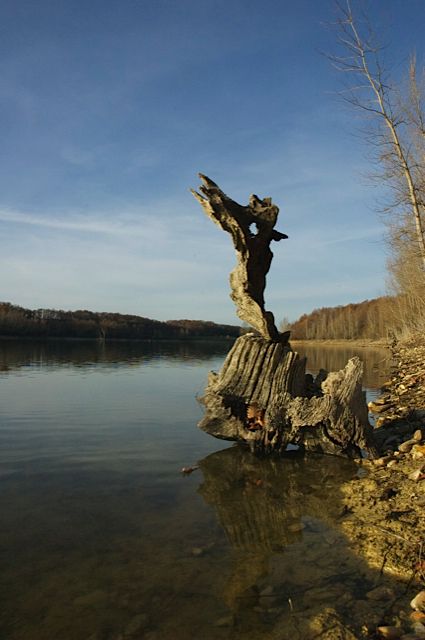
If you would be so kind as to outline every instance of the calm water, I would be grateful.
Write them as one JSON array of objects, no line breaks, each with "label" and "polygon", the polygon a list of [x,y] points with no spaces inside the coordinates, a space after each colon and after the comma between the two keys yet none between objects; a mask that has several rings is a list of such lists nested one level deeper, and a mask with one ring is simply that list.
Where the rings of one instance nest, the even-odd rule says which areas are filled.
[{"label": "calm water", "polygon": [[[357,467],[348,461],[330,457],[301,458],[293,455],[281,460],[259,460],[239,448],[211,438],[196,428],[202,410],[195,397],[203,392],[209,369],[219,369],[229,347],[225,344],[118,344],[60,343],[43,344],[0,342],[0,558],[0,638],[10,640],[122,640],[126,638],[152,640],[231,639],[289,639],[309,636],[305,628],[326,607],[333,606],[351,621],[354,601],[360,601],[378,578],[351,553],[338,524],[341,514],[338,486],[345,480],[356,477]],[[366,383],[372,395],[387,374],[384,350],[359,350],[366,364]],[[340,368],[352,353],[344,349],[308,347],[310,368]],[[180,468],[197,462],[201,468],[189,476],[181,476]]]}]

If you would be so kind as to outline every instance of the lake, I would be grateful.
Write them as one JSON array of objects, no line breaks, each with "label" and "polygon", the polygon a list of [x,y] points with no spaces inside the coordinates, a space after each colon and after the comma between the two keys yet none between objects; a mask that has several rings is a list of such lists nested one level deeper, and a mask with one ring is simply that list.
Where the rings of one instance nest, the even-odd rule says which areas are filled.
[{"label": "lake", "polygon": [[[342,509],[339,486],[358,475],[358,466],[342,458],[311,456],[305,459],[292,452],[282,459],[262,460],[230,443],[213,439],[196,428],[203,411],[196,397],[202,395],[209,371],[220,369],[230,343],[121,343],[59,342],[41,343],[4,341],[0,343],[0,506],[1,510],[0,637],[9,640],[177,640],[233,638],[243,640],[308,638],[324,609],[334,606],[343,620],[352,621],[356,609],[378,577],[353,553],[339,527]],[[349,356],[357,354],[365,361],[365,386],[372,397],[389,372],[385,350],[309,346],[298,349],[309,357],[310,369],[343,367]],[[200,468],[188,476],[180,474],[182,467],[197,464]]]}]

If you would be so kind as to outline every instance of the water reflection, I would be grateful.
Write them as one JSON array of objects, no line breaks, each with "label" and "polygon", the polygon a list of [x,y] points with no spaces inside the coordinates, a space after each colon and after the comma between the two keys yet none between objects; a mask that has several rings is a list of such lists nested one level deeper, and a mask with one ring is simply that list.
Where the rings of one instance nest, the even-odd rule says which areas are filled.
[{"label": "water reflection", "polygon": [[5,372],[29,366],[40,368],[59,364],[86,367],[98,366],[111,367],[126,363],[127,366],[143,364],[161,359],[165,359],[175,362],[202,362],[219,355],[225,356],[233,344],[233,340],[177,341],[105,342],[72,340],[66,341],[30,341],[0,340],[0,371]]},{"label": "water reflection", "polygon": [[363,363],[364,368],[363,377],[363,382],[364,386],[373,389],[378,389],[389,375],[390,365],[390,353],[388,349],[377,347],[356,347],[349,344],[336,346],[327,344],[321,344],[293,343],[293,349],[302,355],[307,357],[307,369],[313,373],[317,373],[321,367],[327,371],[337,371],[343,368],[351,357],[358,356]]},{"label": "water reflection", "polygon": [[[262,593],[276,558],[288,552],[288,547],[297,544],[302,546],[305,537],[323,531],[335,524],[341,514],[341,504],[335,488],[344,482],[356,476],[357,468],[352,462],[311,456],[307,460],[294,453],[282,459],[259,459],[239,446],[212,454],[199,463],[205,480],[198,490],[207,503],[213,507],[232,547],[236,551],[232,573],[225,586],[224,597],[227,606],[235,613],[247,607],[267,605],[271,602]],[[281,600],[289,597],[294,588],[289,583],[277,586]],[[276,597],[275,585],[269,594],[275,605]],[[302,563],[298,569],[307,576],[308,572]],[[320,543],[320,535],[315,543]]]},{"label": "water reflection", "polygon": [[[339,486],[357,472],[349,461],[330,457],[289,458],[263,461],[236,447],[217,452],[222,444],[195,428],[201,412],[194,395],[203,390],[209,368],[219,368],[230,346],[226,343],[34,343],[0,342],[1,363],[6,372],[0,380],[0,434],[1,512],[0,637],[10,640],[189,640],[203,637],[207,640],[302,640],[312,637],[309,627],[326,608],[334,608],[347,621],[369,617],[364,594],[381,579],[355,558],[339,528]],[[178,469],[201,458],[199,471],[183,478]],[[326,365],[326,347],[317,357],[320,366]],[[380,615],[380,602],[373,605]]]},{"label": "water reflection", "polygon": [[324,497],[328,491],[356,475],[358,466],[348,460],[337,460],[331,457],[310,457],[306,459],[294,452],[283,458],[257,458],[241,447],[233,447],[212,454],[199,463],[204,479],[199,491],[207,503],[213,506],[233,548],[240,550],[279,553],[288,545],[301,540],[303,527],[301,519],[305,515],[334,523],[339,513],[340,503],[334,492],[330,494],[324,505]]},{"label": "water reflection", "polygon": [[349,543],[341,531],[340,522],[346,515],[341,502],[339,489],[344,483],[357,477],[357,468],[351,461],[319,456],[299,457],[295,454],[279,459],[260,459],[236,446],[212,454],[199,463],[204,479],[198,490],[206,502],[213,507],[233,550],[232,562],[223,589],[223,601],[231,614],[227,623],[232,630],[228,638],[265,638],[286,640],[322,637],[321,633],[328,624],[332,630],[328,638],[355,638],[342,626],[346,625],[357,631],[366,624],[373,625],[391,615],[388,603],[382,602],[368,604],[366,593],[379,583],[388,585],[401,596],[403,585],[380,575],[351,552]]}]

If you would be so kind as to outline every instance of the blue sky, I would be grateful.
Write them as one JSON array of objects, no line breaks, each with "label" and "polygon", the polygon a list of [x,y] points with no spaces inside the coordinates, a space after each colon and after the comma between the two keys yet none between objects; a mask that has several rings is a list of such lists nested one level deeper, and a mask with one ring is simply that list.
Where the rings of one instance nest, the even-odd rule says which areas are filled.
[{"label": "blue sky", "polygon": [[[90,0],[7,0],[0,5],[0,299],[31,308],[44,307],[134,313],[158,319],[192,318],[239,323],[229,296],[228,275],[235,262],[231,239],[208,220],[188,190],[199,185],[197,172],[209,175],[232,197],[245,205],[250,193],[271,197],[281,208],[279,227],[290,238],[274,246],[275,258],[267,281],[266,304],[279,321],[284,315],[292,319],[315,308],[359,301],[386,293],[384,227],[375,209],[379,192],[362,177],[368,170],[365,147],[355,131],[360,121],[336,97],[341,78],[319,51],[334,50],[332,34],[323,24],[334,20],[333,0]],[[425,7],[423,0],[370,0],[370,18],[389,46],[388,54],[397,74],[401,73],[413,49],[422,60]]]}]

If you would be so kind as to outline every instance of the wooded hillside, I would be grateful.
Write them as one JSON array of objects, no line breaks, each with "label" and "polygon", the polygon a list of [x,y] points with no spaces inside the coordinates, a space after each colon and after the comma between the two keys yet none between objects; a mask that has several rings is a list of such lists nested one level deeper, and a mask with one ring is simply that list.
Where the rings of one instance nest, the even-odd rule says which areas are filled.
[{"label": "wooded hillside", "polygon": [[240,327],[231,325],[223,325],[205,321],[191,320],[175,320],[162,322],[134,315],[124,315],[116,313],[97,313],[84,310],[68,311],[45,309],[30,310],[4,302],[0,304],[0,337],[74,338],[114,340],[119,339],[186,339],[212,337],[229,337],[234,338],[240,336]]},{"label": "wooded hillside", "polygon": [[306,340],[341,339],[345,340],[360,339],[386,339],[399,332],[398,321],[396,312],[399,301],[393,297],[388,296],[347,305],[335,307],[326,307],[315,310],[311,313],[302,315],[298,320],[281,328],[291,330],[291,339]]}]

